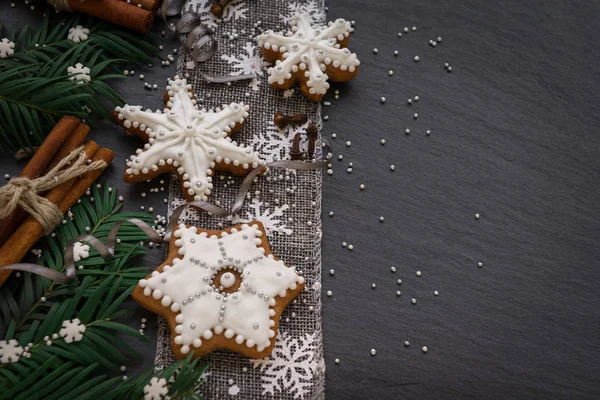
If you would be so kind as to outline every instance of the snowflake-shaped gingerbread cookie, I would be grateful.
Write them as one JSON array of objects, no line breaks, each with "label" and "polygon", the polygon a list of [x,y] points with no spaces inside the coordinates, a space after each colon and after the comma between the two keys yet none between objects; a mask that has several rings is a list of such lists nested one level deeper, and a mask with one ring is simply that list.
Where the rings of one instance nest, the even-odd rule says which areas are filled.
[{"label": "snowflake-shaped gingerbread cookie", "polygon": [[207,200],[212,190],[212,176],[215,170],[224,171],[243,176],[264,163],[252,149],[231,140],[230,135],[241,130],[249,108],[245,103],[232,103],[213,110],[199,109],[190,85],[185,80],[175,76],[174,80],[170,80],[165,97],[166,108],[162,111],[142,111],[142,107],[126,105],[115,109],[114,117],[129,133],[140,137],[148,142],[143,149],[138,149],[127,163],[124,180],[128,182],[142,182],[167,172],[177,171],[183,186],[183,192],[188,200]]},{"label": "snowflake-shaped gingerbread cookie", "polygon": [[351,80],[358,72],[359,61],[356,55],[346,48],[349,40],[349,35],[353,30],[350,23],[342,19],[329,23],[328,27],[312,27],[310,15],[301,13],[294,16],[291,23],[291,30],[285,34],[268,31],[256,37],[264,57],[269,61],[276,62],[274,66],[268,69],[269,76],[268,81],[274,88],[289,89],[295,81],[299,82],[302,92],[309,98],[315,101],[320,101],[330,87],[328,80],[339,82]]},{"label": "snowflake-shaped gingerbread cookie", "polygon": [[73,27],[69,29],[68,35],[68,39],[74,42],[74,43],[78,43],[86,41],[90,32],[89,29],[86,28],[80,25],[75,26],[77,27]]},{"label": "snowflake-shaped gingerbread cookie", "polygon": [[4,364],[14,362],[18,362],[20,358],[23,353],[23,348],[19,345],[18,341],[14,339],[7,340],[9,341],[4,340],[0,340],[0,364]]},{"label": "snowflake-shaped gingerbread cookie", "polygon": [[63,338],[66,343],[69,343],[81,341],[86,330],[86,326],[82,324],[78,318],[71,320],[67,320],[63,321],[62,326],[58,334]]},{"label": "snowflake-shaped gingerbread cookie", "polygon": [[249,224],[238,225],[222,231],[210,231],[182,225],[174,232],[169,248],[169,258],[147,278],[141,280],[133,293],[134,299],[146,308],[167,318],[171,329],[171,338],[174,354],[179,358],[185,357],[191,352],[196,358],[218,349],[228,349],[253,358],[267,357],[275,345],[275,338],[280,316],[284,309],[304,288],[304,278],[298,275],[294,269],[277,260],[271,253],[264,228],[260,222],[254,221]]}]

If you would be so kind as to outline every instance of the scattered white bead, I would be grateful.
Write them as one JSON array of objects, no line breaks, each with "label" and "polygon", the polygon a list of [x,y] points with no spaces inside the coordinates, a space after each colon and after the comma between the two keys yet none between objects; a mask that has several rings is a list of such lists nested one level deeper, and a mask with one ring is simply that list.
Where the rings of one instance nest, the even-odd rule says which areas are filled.
[{"label": "scattered white bead", "polygon": [[430,135],[431,134],[431,130],[427,130],[426,133],[426,135]]},{"label": "scattered white bead", "polygon": [[422,275],[421,271],[416,271],[416,276],[420,277]]},{"label": "scattered white bead", "polygon": [[440,293],[436,290],[433,292],[434,296],[438,296],[439,294]]},{"label": "scattered white bead", "polygon": [[346,144],[347,147],[350,147],[351,145],[351,141],[347,141]]},{"label": "scattered white bead", "polygon": [[396,270],[397,270],[395,266],[391,266],[393,267],[390,267],[391,272],[396,272]]},{"label": "scattered white bead", "polygon": [[411,302],[413,305],[417,303],[417,302],[416,298],[412,298],[411,301]]},{"label": "scattered white bead", "polygon": [[330,290],[328,291],[327,292],[327,296],[330,297],[332,296],[332,291]]},{"label": "scattered white bead", "polygon": [[404,344],[407,348],[410,344],[408,340],[404,342]]},{"label": "scattered white bead", "polygon": [[427,346],[423,346],[422,349],[423,353],[426,353],[428,350]]},{"label": "scattered white bead", "polygon": [[381,139],[380,143],[383,145],[386,143],[385,139]]},{"label": "scattered white bead", "polygon": [[375,356],[376,354],[376,349],[372,348],[370,352],[372,356]]},{"label": "scattered white bead", "polygon": [[475,214],[475,219],[479,219],[480,218],[480,214],[478,213]]},{"label": "scattered white bead", "polygon": [[405,134],[410,134],[410,129],[408,128],[405,129]]},{"label": "scattered white bead", "polygon": [[340,363],[340,359],[338,358],[337,358],[334,360],[335,364],[339,364]]},{"label": "scattered white bead", "polygon": [[398,56],[399,53],[396,49],[393,54],[395,55],[393,56]]},{"label": "scattered white bead", "polygon": [[395,165],[391,164],[393,165],[390,165],[390,170],[393,171],[395,170]]},{"label": "scattered white bead", "polygon": [[382,216],[380,216],[379,219],[380,222],[384,222],[384,217]]},{"label": "scattered white bead", "polygon": [[481,262],[479,262],[478,265],[478,267],[481,267],[479,268],[483,267],[483,263]]},{"label": "scattered white bead", "polygon": [[402,279],[398,279],[397,281],[397,285],[398,283],[399,285],[402,283]]},{"label": "scattered white bead", "polygon": [[415,62],[417,62],[421,59],[420,58],[419,56],[415,56],[414,59]]},{"label": "scattered white bead", "polygon": [[374,48],[373,51],[374,54],[377,54],[378,53],[378,49],[376,48]]},{"label": "scattered white bead", "polygon": [[403,29],[405,33],[408,33],[409,32],[409,28],[407,27],[406,27]]},{"label": "scattered white bead", "polygon": [[418,119],[419,115],[418,113],[414,113],[413,116],[414,119]]},{"label": "scattered white bead", "polygon": [[381,97],[381,103],[385,103],[386,99],[385,97]]},{"label": "scattered white bead", "polygon": [[349,246],[348,244],[348,249],[350,250],[354,250],[352,249],[354,248],[352,244],[350,244]]},{"label": "scattered white bead", "polygon": [[376,288],[376,284],[374,283],[372,283],[372,288],[375,289]]},{"label": "scattered white bead", "polygon": [[334,269],[330,269],[329,273],[331,274],[329,275],[334,275],[335,274],[335,270]]},{"label": "scattered white bead", "polygon": [[394,70],[389,70],[388,75],[391,76],[392,76],[394,72],[392,71]]},{"label": "scattered white bead", "polygon": [[417,29],[416,25],[415,27],[414,25],[412,28],[412,31],[416,31]]},{"label": "scattered white bead", "polygon": [[364,184],[360,184],[359,188],[361,189],[359,190],[364,190],[365,189],[365,185]]},{"label": "scattered white bead", "polygon": [[399,296],[401,296],[401,291],[397,290],[399,291],[396,291],[396,295]]}]

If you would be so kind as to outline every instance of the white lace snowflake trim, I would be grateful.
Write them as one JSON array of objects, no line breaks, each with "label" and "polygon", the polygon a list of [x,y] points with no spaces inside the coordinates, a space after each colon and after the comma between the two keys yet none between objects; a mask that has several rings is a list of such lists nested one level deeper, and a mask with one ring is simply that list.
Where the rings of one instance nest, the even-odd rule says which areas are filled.
[{"label": "white lace snowflake trim", "polygon": [[258,77],[262,77],[264,74],[263,69],[270,65],[262,56],[262,55],[256,46],[249,42],[247,42],[243,47],[244,53],[237,55],[229,55],[223,54],[221,58],[229,63],[233,70],[229,75],[234,76],[252,74],[256,77],[247,85],[255,91],[259,90],[260,81]]},{"label": "white lace snowflake trim", "polygon": [[0,40],[0,58],[6,58],[11,55],[15,53],[14,52],[15,43],[11,41],[7,38],[4,38]]},{"label": "white lace snowflake trim", "polygon": [[144,396],[144,400],[160,400],[165,398],[168,393],[167,382],[165,378],[152,377],[148,384],[143,388]]},{"label": "white lace snowflake trim", "polygon": [[3,364],[15,362],[19,361],[20,357],[23,353],[23,347],[19,346],[18,341],[14,339],[11,339],[7,341],[3,340],[0,340],[0,363]]},{"label": "white lace snowflake trim", "polygon": [[286,332],[280,331],[273,354],[269,358],[254,360],[249,360],[255,368],[259,367],[262,373],[261,382],[263,390],[262,395],[275,395],[281,391],[293,395],[294,399],[304,399],[304,396],[310,393],[310,389],[313,384],[312,379],[320,364],[315,360],[316,334],[307,334],[298,338],[294,338]]},{"label": "white lace snowflake trim", "polygon": [[74,43],[78,43],[86,41],[90,32],[89,29],[86,28],[80,25],[75,26],[77,27],[73,27],[69,29],[68,35],[68,39],[74,42]]},{"label": "white lace snowflake trim", "polygon": [[254,197],[248,207],[252,210],[246,212],[246,217],[241,217],[238,213],[234,217],[233,223],[247,223],[254,220],[260,221],[264,226],[268,236],[272,236],[276,233],[283,233],[289,235],[293,234],[293,230],[286,226],[284,215],[284,211],[289,210],[289,205],[285,204],[278,206],[274,206],[273,209],[268,205]]},{"label": "white lace snowflake trim", "polygon": [[69,343],[81,341],[83,339],[83,335],[86,330],[86,328],[77,317],[75,319],[63,321],[61,330],[59,331],[59,335],[63,338],[66,343]]},{"label": "white lace snowflake trim", "polygon": [[83,259],[85,259],[89,257],[89,252],[90,248],[89,245],[85,245],[80,242],[75,242],[73,250],[73,257],[75,262],[77,262]]},{"label": "white lace snowflake trim", "polygon": [[77,63],[75,66],[71,66],[66,69],[69,74],[75,74],[68,79],[72,80],[76,80],[78,84],[84,83],[85,81],[89,82],[91,79],[90,74],[90,70],[88,67],[84,67],[81,63]]}]

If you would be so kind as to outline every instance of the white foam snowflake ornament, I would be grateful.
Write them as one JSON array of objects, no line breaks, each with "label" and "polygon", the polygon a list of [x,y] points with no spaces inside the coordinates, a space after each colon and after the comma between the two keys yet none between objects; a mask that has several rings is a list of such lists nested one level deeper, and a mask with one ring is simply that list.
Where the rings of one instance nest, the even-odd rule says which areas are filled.
[{"label": "white foam snowflake ornament", "polygon": [[297,338],[284,331],[280,331],[274,351],[270,357],[257,360],[249,360],[255,368],[260,368],[261,372],[262,396],[269,394],[274,396],[281,392],[293,395],[294,399],[304,399],[310,392],[313,377],[319,367],[319,363],[315,360],[315,334],[306,334]]},{"label": "white foam snowflake ornament", "polygon": [[285,89],[292,85],[295,80],[300,80],[302,90],[307,96],[314,99],[322,97],[330,86],[327,80],[346,81],[353,78],[360,63],[355,53],[351,53],[349,49],[341,47],[340,43],[345,43],[353,29],[350,23],[342,19],[330,22],[327,27],[313,27],[311,17],[304,12],[293,16],[291,30],[285,34],[267,31],[256,38],[266,60],[275,61],[275,65],[268,69],[268,82],[274,86]]},{"label": "white foam snowflake ornament", "polygon": [[189,200],[207,200],[213,188],[212,177],[215,170],[232,172],[238,175],[245,175],[255,168],[264,163],[250,147],[232,141],[230,135],[240,129],[248,114],[249,107],[243,103],[232,103],[213,110],[200,109],[186,80],[175,76],[174,80],[170,80],[167,89],[168,99],[164,111],[143,111],[141,106],[126,105],[115,109],[118,121],[130,132],[148,140],[143,150],[139,149],[128,160],[124,178],[128,182],[144,181],[164,173],[166,169],[177,171],[183,184],[184,193]]},{"label": "white foam snowflake ornament", "polygon": [[85,82],[89,82],[91,79],[90,74],[90,70],[88,67],[84,67],[81,63],[78,63],[73,66],[67,67],[67,72],[70,74],[74,74],[68,79],[77,81],[78,84],[81,84]]},{"label": "white foam snowflake ornament", "polygon": [[77,27],[73,27],[69,29],[68,35],[68,39],[74,42],[74,43],[78,43],[86,41],[90,32],[89,29],[86,28],[80,25],[75,26]]},{"label": "white foam snowflake ornament", "polygon": [[11,41],[8,38],[4,38],[0,40],[0,58],[6,58],[13,54],[14,54],[15,43]]},{"label": "white foam snowflake ornament", "polygon": [[15,362],[19,361],[20,357],[23,353],[23,348],[19,345],[18,341],[14,339],[7,340],[9,341],[4,340],[0,340],[0,363],[3,364]]},{"label": "white foam snowflake ornament", "polygon": [[144,400],[160,400],[165,398],[168,392],[167,382],[165,378],[152,377],[148,384],[144,386],[143,390],[144,394]]},{"label": "white foam snowflake ornament", "polygon": [[89,252],[90,248],[89,245],[85,245],[80,242],[76,242],[74,243],[73,252],[73,257],[75,262],[77,262],[83,259],[85,259],[89,257]]},{"label": "white foam snowflake ornament", "polygon": [[64,340],[67,343],[77,342],[83,340],[83,335],[86,330],[86,326],[82,324],[78,318],[63,321],[59,334]]}]

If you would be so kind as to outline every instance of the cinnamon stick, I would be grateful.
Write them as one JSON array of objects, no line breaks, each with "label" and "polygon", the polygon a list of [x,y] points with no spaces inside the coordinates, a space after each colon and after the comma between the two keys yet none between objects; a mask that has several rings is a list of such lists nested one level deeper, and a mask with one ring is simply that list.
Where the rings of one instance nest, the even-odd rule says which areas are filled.
[{"label": "cinnamon stick", "polygon": [[[157,0],[129,0],[130,3],[131,4],[142,8],[149,11],[154,12],[158,9],[159,3]],[[120,0],[127,2],[128,0]]]},{"label": "cinnamon stick", "polygon": [[[29,216],[14,232],[2,247],[0,247],[0,267],[19,262],[36,242],[43,237],[44,233],[41,225],[33,217]],[[66,182],[49,191],[46,198],[58,206],[61,212],[66,212],[70,207],[74,205],[103,171],[105,169],[99,169],[87,173],[79,177]],[[91,141],[86,144],[84,150],[86,153],[87,157],[91,157],[92,161],[101,160],[105,161],[107,165],[111,163],[114,158],[114,153],[106,148],[98,149],[98,145],[95,142]],[[7,279],[11,271],[3,270],[0,273],[0,286]]]},{"label": "cinnamon stick", "polygon": [[[69,7],[75,11],[94,16],[98,18],[129,29],[142,33],[148,32],[152,26],[154,16],[152,11],[147,10],[120,0],[88,0],[84,1],[78,0],[68,0]],[[48,0],[49,3],[53,4],[53,0]]]},{"label": "cinnamon stick", "polygon": [[[78,126],[80,123],[78,118],[70,116],[64,116],[58,122],[32,157],[19,176],[31,179],[37,178],[46,168],[57,152]],[[26,215],[22,209],[18,208],[12,215],[0,220],[0,246],[4,243],[16,228],[24,219]],[[0,204],[0,207],[4,206]]]},{"label": "cinnamon stick", "polygon": [[72,152],[73,150],[82,145],[85,139],[90,132],[90,128],[87,124],[80,123],[79,125],[71,134],[63,144],[54,157],[48,165],[44,172],[46,172],[54,167],[62,160]]}]

